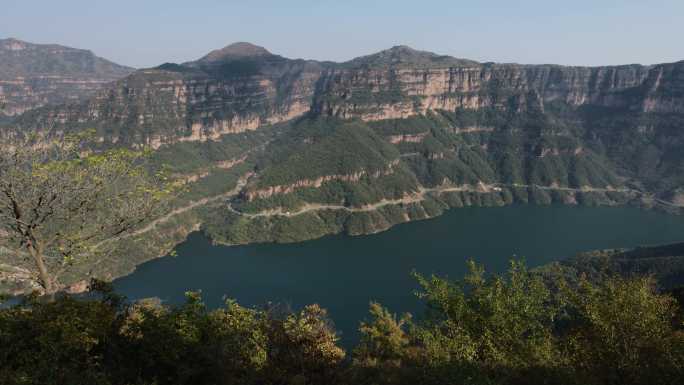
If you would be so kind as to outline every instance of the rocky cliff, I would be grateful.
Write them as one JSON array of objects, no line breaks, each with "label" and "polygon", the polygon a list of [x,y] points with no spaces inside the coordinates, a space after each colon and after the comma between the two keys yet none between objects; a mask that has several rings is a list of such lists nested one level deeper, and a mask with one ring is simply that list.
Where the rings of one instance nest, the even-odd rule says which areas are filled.
[{"label": "rocky cliff", "polygon": [[[165,64],[153,69],[141,70],[113,84],[85,103],[78,103],[43,110],[18,121],[21,127],[40,127],[56,122],[74,126],[85,124],[99,126],[102,134],[113,141],[144,142],[157,146],[165,142],[212,139],[224,134],[251,130],[263,125],[285,121],[308,113],[369,121],[410,117],[436,110],[478,109],[491,108],[516,112],[532,109],[542,110],[550,103],[561,103],[571,108],[588,106],[620,109],[640,113],[682,113],[684,109],[684,62],[649,66],[634,65],[603,67],[566,67],[554,65],[529,65],[482,63],[442,56],[401,46],[339,64],[287,59],[248,43],[237,43],[210,53],[197,61],[180,64]],[[20,112],[21,107],[15,106],[11,111]]]},{"label": "rocky cliff", "polygon": [[314,108],[318,113],[346,118],[359,117],[365,120],[377,120],[409,117],[431,110],[442,110],[494,108],[504,109],[514,107],[519,110],[531,103],[533,107],[543,108],[545,103],[562,102],[573,108],[586,105],[629,109],[634,111],[667,113],[684,111],[684,62],[651,66],[631,65],[607,67],[566,67],[554,65],[530,65],[479,63],[440,56],[400,46],[368,57],[357,59],[332,69],[324,74]]},{"label": "rocky cliff", "polygon": [[43,105],[80,101],[92,96],[107,83],[124,77],[132,72],[132,68],[121,66],[96,56],[90,51],[55,45],[33,44],[11,38],[9,39],[0,39],[0,108],[0,115],[14,116]]},{"label": "rocky cliff", "polygon": [[180,65],[168,63],[155,68],[140,70],[102,90],[85,103],[66,104],[57,108],[48,108],[21,117],[16,124],[22,127],[42,128],[57,123],[71,128],[88,126],[97,128],[105,141],[113,143],[146,144],[156,148],[165,143],[216,139],[222,135],[254,130],[261,126],[283,122],[300,116],[309,111],[316,83],[324,66],[312,61],[287,59],[270,53],[264,49],[247,43],[237,43],[213,52],[198,60]]}]

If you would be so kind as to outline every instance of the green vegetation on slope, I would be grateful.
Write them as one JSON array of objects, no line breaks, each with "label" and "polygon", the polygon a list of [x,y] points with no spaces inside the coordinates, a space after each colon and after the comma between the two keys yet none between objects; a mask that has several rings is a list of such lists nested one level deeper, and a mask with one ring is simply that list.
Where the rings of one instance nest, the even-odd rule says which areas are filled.
[{"label": "green vegetation on slope", "polygon": [[348,122],[335,119],[303,119],[295,124],[287,134],[280,137],[269,146],[268,154],[258,166],[260,177],[255,188],[290,184],[305,179],[310,180],[329,175],[348,175],[361,171],[365,171],[370,174],[379,171],[384,171],[390,162],[398,158],[398,151],[360,122]]},{"label": "green vegetation on slope", "polygon": [[684,243],[659,246],[640,247],[630,250],[619,249],[615,250],[599,250],[583,253],[539,269],[542,273],[552,275],[560,271],[567,277],[574,278],[584,275],[595,281],[599,281],[611,276],[618,275],[629,277],[649,275],[656,277],[660,287],[670,289],[680,286],[684,286]]},{"label": "green vegetation on slope", "polygon": [[[559,203],[589,205],[611,205],[637,202],[642,196],[625,187],[625,181],[617,176],[616,166],[598,149],[575,136],[578,126],[556,119],[552,107],[546,116],[537,111],[511,114],[503,110],[485,109],[475,112],[469,110],[439,111],[404,119],[385,120],[376,122],[346,121],[334,119],[303,119],[283,130],[281,135],[266,147],[262,157],[257,157],[254,176],[241,196],[231,201],[231,209],[217,210],[205,219],[203,228],[214,241],[229,243],[300,241],[342,231],[351,234],[373,233],[409,220],[422,219],[441,214],[447,208],[474,205],[497,206],[517,202],[543,204]],[[354,212],[354,210],[388,201],[373,212]],[[416,199],[422,188],[439,190]]]}]

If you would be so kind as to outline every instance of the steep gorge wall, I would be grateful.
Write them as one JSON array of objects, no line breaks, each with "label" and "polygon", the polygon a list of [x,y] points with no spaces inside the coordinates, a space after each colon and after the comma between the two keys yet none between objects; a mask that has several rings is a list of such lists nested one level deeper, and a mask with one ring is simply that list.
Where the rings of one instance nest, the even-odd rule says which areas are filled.
[{"label": "steep gorge wall", "polygon": [[516,108],[525,109],[530,102],[535,107],[543,107],[542,102],[560,101],[574,107],[585,105],[622,108],[646,112],[684,112],[684,62],[647,67],[636,65],[612,67],[566,67],[550,65],[529,66],[510,64],[487,64],[464,67],[415,69],[407,68],[384,68],[338,69],[329,71],[321,81],[321,92],[317,95],[314,110],[322,114],[346,118],[358,117],[367,121],[404,118],[436,109],[453,110],[460,108],[477,109],[486,107],[507,108],[513,104]]},{"label": "steep gorge wall", "polygon": [[102,91],[86,103],[66,105],[56,108],[44,109],[33,115],[22,116],[19,121],[20,125],[44,127],[55,122],[68,126],[95,126],[106,141],[114,143],[148,144],[155,148],[164,143],[216,139],[222,135],[254,130],[263,125],[280,123],[300,116],[309,111],[314,89],[319,73],[301,68],[293,68],[283,75],[258,74],[250,76],[224,79],[212,77],[200,72],[187,73],[158,69],[142,70]]},{"label": "steep gorge wall", "polygon": [[406,63],[372,66],[352,62],[337,64],[285,59],[266,53],[263,57],[251,58],[259,70],[244,74],[202,67],[195,62],[184,65],[164,65],[155,69],[141,70],[100,92],[87,102],[43,109],[19,118],[16,124],[23,129],[28,127],[42,129],[56,123],[74,127],[97,127],[105,141],[136,144],[145,143],[157,147],[164,143],[215,139],[224,134],[237,133],[296,118],[308,114],[362,119],[366,121],[405,118],[433,110],[443,110],[495,108],[518,112],[532,109],[543,110],[545,103],[560,102],[572,107],[591,106],[618,108],[636,112],[684,113],[684,62],[651,66],[631,65],[607,67],[567,67],[552,65],[485,64],[463,61],[435,66]]}]

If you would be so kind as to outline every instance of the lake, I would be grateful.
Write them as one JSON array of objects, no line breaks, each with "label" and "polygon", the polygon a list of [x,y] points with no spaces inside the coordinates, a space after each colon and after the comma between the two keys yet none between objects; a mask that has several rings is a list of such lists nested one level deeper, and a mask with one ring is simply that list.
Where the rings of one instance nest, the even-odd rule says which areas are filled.
[{"label": "lake", "polygon": [[201,290],[205,301],[209,307],[221,306],[226,296],[237,300],[241,305],[256,306],[270,302],[290,305],[294,310],[311,303],[318,303],[327,308],[337,328],[342,333],[343,343],[348,346],[356,341],[358,322],[366,317],[369,301],[377,301],[398,313],[406,312],[421,313],[421,304],[413,294],[417,287],[410,274],[412,270],[427,274],[434,273],[459,280],[465,272],[465,261],[471,258],[485,265],[489,271],[503,272],[512,257],[524,257],[530,267],[536,266],[592,249],[629,247],[684,241],[684,217],[625,207],[587,207],[515,205],[501,208],[465,208],[451,210],[438,218],[399,225],[383,233],[354,237],[340,235],[294,244],[258,244],[242,246],[215,246],[199,233],[192,234],[187,241],[176,248],[177,256],[160,258],[139,266],[134,273],[115,281],[116,290],[132,299],[159,297],[166,303],[181,303],[187,290]]}]

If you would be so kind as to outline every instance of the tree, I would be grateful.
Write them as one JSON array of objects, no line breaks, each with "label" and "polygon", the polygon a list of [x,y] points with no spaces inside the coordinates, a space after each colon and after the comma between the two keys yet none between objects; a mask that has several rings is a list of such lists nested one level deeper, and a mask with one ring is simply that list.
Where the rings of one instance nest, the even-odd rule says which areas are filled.
[{"label": "tree", "polygon": [[317,304],[305,306],[300,312],[287,314],[283,320],[270,314],[269,339],[270,339],[269,366],[268,370],[274,380],[273,383],[282,383],[282,378],[289,378],[289,384],[309,383],[314,384],[335,383],[338,367],[345,357],[345,351],[337,345],[339,338],[326,311]]},{"label": "tree", "polygon": [[[436,277],[429,279],[417,276],[424,291],[420,296],[426,300],[429,308],[427,327],[423,332],[427,337],[426,346],[439,341],[447,343],[447,357],[463,360],[475,360],[491,367],[503,366],[521,368],[546,365],[557,361],[557,353],[554,348],[553,324],[559,310],[554,304],[553,296],[539,276],[530,275],[523,262],[512,261],[506,276],[486,277],[484,268],[470,261],[469,266],[470,271],[463,282],[452,282]],[[461,341],[453,347],[453,341]]]},{"label": "tree", "polygon": [[553,294],[546,286],[541,277],[530,273],[522,262],[512,261],[508,272],[503,275],[486,275],[484,268],[470,261],[469,272],[463,281],[452,281],[434,276],[428,278],[415,274],[423,290],[418,295],[426,301],[428,310],[422,322],[411,330],[412,338],[422,350],[419,365],[428,368],[425,372],[430,378],[422,383],[448,383],[453,382],[484,383],[507,378],[513,383],[554,383],[551,379],[561,374],[563,360],[557,347],[557,339],[552,332],[560,310]]},{"label": "tree", "polygon": [[0,242],[13,251],[13,263],[29,269],[33,275],[34,282],[48,295],[60,289],[60,277],[74,265],[90,259],[101,257],[116,244],[116,240],[133,233],[144,223],[158,213],[171,196],[172,186],[160,173],[155,174],[146,167],[147,151],[136,151],[122,148],[93,152],[90,133],[68,135],[54,141],[32,138],[17,140],[11,145],[5,145],[0,152]]},{"label": "tree", "polygon": [[573,366],[586,377],[585,384],[589,379],[604,384],[666,384],[677,383],[684,373],[684,336],[677,332],[673,324],[678,308],[674,297],[656,292],[656,282],[650,277],[638,277],[632,278],[612,277],[594,284],[582,276],[577,287],[562,287],[567,303],[567,313],[573,317],[565,332],[564,346]]},{"label": "tree", "polygon": [[408,313],[398,317],[376,302],[371,302],[369,309],[370,319],[361,323],[359,329],[361,335],[359,343],[353,351],[353,365],[355,377],[353,383],[384,383],[388,384],[409,383],[413,380],[408,369],[412,369],[410,362],[411,357],[410,336],[407,330],[410,326],[412,316]]},{"label": "tree", "polygon": [[358,365],[366,367],[386,366],[395,367],[401,366],[401,360],[405,353],[409,344],[409,337],[405,330],[411,319],[410,315],[406,314],[399,318],[393,314],[376,302],[370,303],[369,312],[371,316],[371,321],[362,322],[359,328],[361,335],[360,343],[354,352],[354,362]]}]

